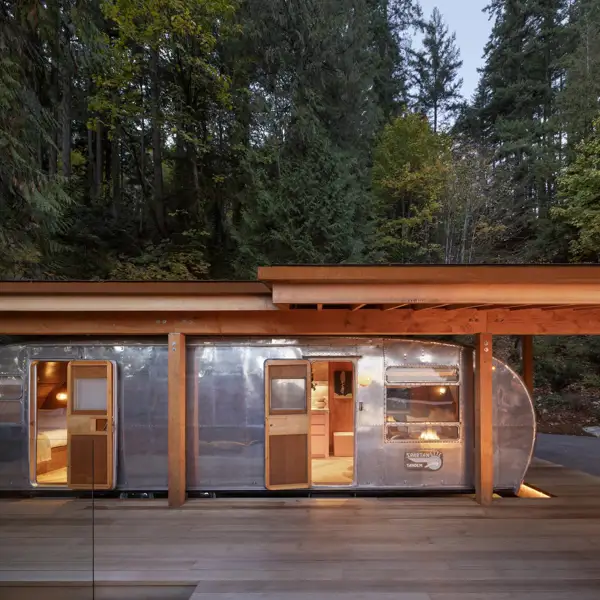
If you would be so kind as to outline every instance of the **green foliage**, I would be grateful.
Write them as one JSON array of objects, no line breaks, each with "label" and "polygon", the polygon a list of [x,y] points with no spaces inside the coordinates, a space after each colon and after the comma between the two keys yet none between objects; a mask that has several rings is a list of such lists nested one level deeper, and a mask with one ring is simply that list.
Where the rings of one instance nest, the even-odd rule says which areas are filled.
[{"label": "green foliage", "polygon": [[374,246],[380,261],[404,263],[413,262],[434,262],[440,258],[441,248],[435,239],[437,217],[441,208],[441,201],[449,176],[449,149],[447,139],[433,132],[425,119],[418,115],[410,113],[396,119],[385,128],[374,154],[373,180],[376,202],[377,231],[375,235]]},{"label": "green foliage", "polygon": [[275,156],[263,155],[262,164],[252,164],[254,197],[243,209],[241,225],[238,231],[241,255],[237,273],[247,277],[253,277],[259,265],[301,263],[327,263],[360,262],[364,255],[363,238],[368,229],[369,209],[369,196],[362,190],[360,169],[351,154],[340,150],[325,138],[318,135],[306,141],[302,152],[293,151]]},{"label": "green foliage", "polygon": [[553,208],[552,213],[556,218],[568,224],[575,232],[570,244],[572,258],[576,260],[590,260],[596,262],[600,260],[600,119],[595,122],[593,133],[589,138],[578,145],[574,161],[562,175],[559,181],[559,190],[563,204]]},{"label": "green foliage", "polygon": [[447,117],[456,111],[460,97],[460,91],[462,84],[462,79],[458,77],[458,72],[463,63],[460,59],[460,52],[456,44],[456,34],[450,34],[439,10],[435,7],[429,21],[423,23],[424,35],[422,50],[411,52],[411,64],[413,68],[413,83],[415,87],[414,102],[417,109],[422,111],[430,117],[434,132],[437,132],[439,127]]},{"label": "green foliage", "polygon": [[120,256],[110,274],[110,279],[123,280],[175,280],[197,280],[206,277],[208,270],[208,265],[204,260],[205,250],[204,246],[203,233],[196,231],[186,231],[181,234],[180,240],[176,243],[170,240],[166,240],[154,245],[150,244],[143,248],[140,256]]},{"label": "green foliage", "polygon": [[40,6],[23,4],[15,9],[12,18],[5,19],[0,30],[0,275],[5,278],[46,277],[47,258],[59,247],[55,236],[66,226],[62,216],[71,199],[64,189],[64,182],[54,173],[49,173],[45,168],[46,156],[43,149],[52,143],[51,132],[53,125],[52,114],[43,104],[38,92],[45,83],[43,64],[44,57],[37,52],[32,39],[47,40],[48,10]]}]

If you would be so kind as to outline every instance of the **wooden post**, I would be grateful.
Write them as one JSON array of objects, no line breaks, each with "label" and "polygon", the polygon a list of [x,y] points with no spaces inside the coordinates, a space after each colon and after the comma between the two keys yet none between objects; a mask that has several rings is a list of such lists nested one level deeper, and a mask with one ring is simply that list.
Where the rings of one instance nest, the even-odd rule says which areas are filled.
[{"label": "wooden post", "polygon": [[534,371],[533,348],[533,336],[529,335],[525,335],[521,337],[522,343],[522,372],[525,385],[531,395],[533,395],[534,385]]},{"label": "wooden post", "polygon": [[493,435],[492,362],[492,335],[488,333],[481,333],[477,335],[475,381],[475,478],[476,500],[479,504],[486,505],[492,504],[494,476],[493,472],[494,460]]},{"label": "wooden post", "polygon": [[185,503],[186,493],[186,438],[185,433],[186,425],[185,421],[186,409],[186,354],[185,335],[178,333],[170,333],[168,337],[168,506],[175,508],[180,507]]}]

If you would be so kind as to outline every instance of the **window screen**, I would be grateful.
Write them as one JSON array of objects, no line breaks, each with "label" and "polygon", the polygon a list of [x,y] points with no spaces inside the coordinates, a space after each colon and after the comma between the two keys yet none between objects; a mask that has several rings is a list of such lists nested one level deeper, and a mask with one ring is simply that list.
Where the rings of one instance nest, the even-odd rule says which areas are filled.
[{"label": "window screen", "polygon": [[273,378],[271,381],[270,407],[272,412],[283,411],[302,411],[306,410],[306,379],[287,379]]},{"label": "window screen", "polygon": [[388,387],[386,397],[386,415],[388,422],[420,423],[439,422],[457,422],[459,418],[458,393],[458,386],[411,386],[409,387]]},{"label": "window screen", "polygon": [[75,384],[74,397],[73,401],[74,403],[73,407],[75,411],[107,411],[107,378],[83,378],[79,379],[75,378]]}]

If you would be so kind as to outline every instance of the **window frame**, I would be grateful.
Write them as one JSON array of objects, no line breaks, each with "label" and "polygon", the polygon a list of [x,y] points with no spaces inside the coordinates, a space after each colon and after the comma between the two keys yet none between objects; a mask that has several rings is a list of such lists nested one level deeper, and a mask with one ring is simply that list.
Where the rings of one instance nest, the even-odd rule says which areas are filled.
[{"label": "window frame", "polygon": [[[430,363],[399,365],[387,365],[384,374],[384,419],[383,436],[384,444],[409,444],[416,445],[461,444],[463,440],[463,425],[464,409],[463,411],[461,365],[459,360],[458,364],[449,365],[445,364],[434,364]],[[435,421],[428,421],[393,423],[388,423],[388,389],[404,389],[414,387],[455,387],[457,392],[458,420],[445,422]],[[412,381],[408,383],[387,383],[387,372],[389,368],[398,369],[410,369],[414,370],[431,368],[440,369],[454,369],[457,373],[457,380],[452,382],[436,381]],[[400,426],[405,427],[410,431],[411,426],[422,427],[437,427],[442,426],[458,428],[458,437],[454,439],[423,440],[419,439],[401,439],[393,440],[388,438],[388,429],[394,426]]]}]

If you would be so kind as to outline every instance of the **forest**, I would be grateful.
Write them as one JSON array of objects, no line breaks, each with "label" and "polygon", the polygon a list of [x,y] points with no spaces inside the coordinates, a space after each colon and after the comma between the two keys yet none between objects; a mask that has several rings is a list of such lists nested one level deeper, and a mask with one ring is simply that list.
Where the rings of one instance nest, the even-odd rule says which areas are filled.
[{"label": "forest", "polygon": [[[415,0],[0,0],[0,279],[253,279],[258,265],[301,263],[534,263],[599,262],[600,241],[600,3],[596,0],[491,0],[485,10],[492,24],[475,95],[461,97],[461,52],[439,9],[426,15]],[[552,395],[579,386],[591,391],[600,388],[600,345],[591,338],[537,341],[541,358],[535,381]],[[590,376],[581,381],[582,364]]]}]

